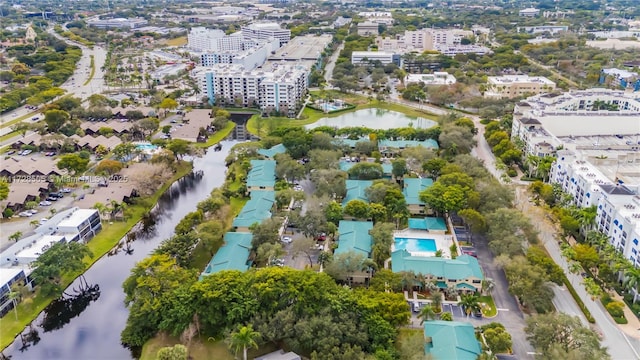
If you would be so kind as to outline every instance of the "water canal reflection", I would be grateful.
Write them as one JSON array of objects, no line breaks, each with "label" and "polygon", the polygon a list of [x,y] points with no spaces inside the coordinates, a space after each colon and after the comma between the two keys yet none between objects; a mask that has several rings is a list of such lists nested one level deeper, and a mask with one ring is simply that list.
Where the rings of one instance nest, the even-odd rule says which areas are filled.
[{"label": "water canal reflection", "polygon": [[175,225],[188,213],[195,210],[197,203],[207,197],[213,189],[222,185],[225,175],[225,159],[235,142],[223,141],[221,151],[210,150],[202,157],[194,160],[194,173],[173,184],[169,190],[162,196],[155,209],[138,224],[131,233],[124,237],[116,247],[92,266],[85,274],[74,281],[65,291],[65,295],[55,301],[3,351],[3,355],[14,360],[95,359],[130,359],[135,357],[130,350],[120,344],[120,334],[125,325],[128,313],[124,305],[124,293],[121,285],[129,274],[132,267],[156,248],[161,241],[173,235]]}]

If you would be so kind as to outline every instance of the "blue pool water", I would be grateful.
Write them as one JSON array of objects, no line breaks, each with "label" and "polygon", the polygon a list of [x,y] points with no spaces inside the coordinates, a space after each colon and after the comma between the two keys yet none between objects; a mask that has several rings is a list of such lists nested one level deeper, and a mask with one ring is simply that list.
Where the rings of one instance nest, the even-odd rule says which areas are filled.
[{"label": "blue pool water", "polygon": [[426,239],[404,238],[395,238],[395,250],[404,249],[410,252],[437,252],[436,241],[432,239]]},{"label": "blue pool water", "polygon": [[139,144],[135,146],[137,147],[136,148],[140,150],[154,150],[158,148],[156,145],[150,144]]}]

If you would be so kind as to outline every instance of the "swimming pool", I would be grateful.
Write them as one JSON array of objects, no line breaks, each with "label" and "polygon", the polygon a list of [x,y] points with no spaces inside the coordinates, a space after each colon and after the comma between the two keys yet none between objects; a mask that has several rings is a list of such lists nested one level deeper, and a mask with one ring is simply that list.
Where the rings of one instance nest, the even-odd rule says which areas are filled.
[{"label": "swimming pool", "polygon": [[136,147],[139,150],[145,151],[144,150],[152,151],[157,149],[158,147],[158,146],[148,143],[137,144]]},{"label": "swimming pool", "polygon": [[426,239],[404,238],[395,238],[395,249],[398,250],[405,249],[410,252],[436,252],[437,250],[436,243],[434,239]]}]

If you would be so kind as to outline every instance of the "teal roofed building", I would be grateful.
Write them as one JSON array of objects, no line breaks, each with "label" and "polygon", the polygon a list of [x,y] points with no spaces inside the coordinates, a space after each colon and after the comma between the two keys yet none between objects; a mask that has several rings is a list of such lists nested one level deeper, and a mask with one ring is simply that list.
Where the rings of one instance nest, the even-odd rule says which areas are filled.
[{"label": "teal roofed building", "polygon": [[272,159],[278,154],[281,154],[286,152],[286,148],[283,144],[279,144],[267,149],[260,149],[256,152],[259,154]]},{"label": "teal roofed building", "polygon": [[220,247],[207,266],[199,278],[201,279],[205,276],[224,270],[234,270],[245,271],[249,269],[248,259],[252,245],[252,234],[243,232],[229,232],[224,235],[224,245]]},{"label": "teal roofed building", "polygon": [[394,251],[391,255],[392,272],[410,272],[423,275],[428,282],[435,282],[440,288],[446,288],[450,286],[454,286],[459,290],[465,292],[470,292],[481,291],[482,287],[483,274],[477,259],[468,255],[461,255],[454,259],[450,259],[439,257],[434,257],[414,256],[405,249]]},{"label": "teal roofed building", "polygon": [[438,231],[444,232],[448,229],[445,221],[443,218],[435,217],[426,217],[424,218],[410,218],[408,221],[408,228],[415,230]]},{"label": "teal roofed building", "polygon": [[271,212],[275,202],[275,191],[252,191],[250,199],[241,210],[239,215],[233,221],[232,225],[238,232],[248,232],[251,225],[255,223],[259,223],[271,217],[272,213]]},{"label": "teal roofed building", "polygon": [[[354,166],[359,163],[363,163],[361,162],[355,162],[343,160],[339,162],[339,166],[340,170],[347,172]],[[392,174],[392,164],[388,163],[383,163],[381,164],[383,171],[383,177],[387,177],[390,178]]]},{"label": "teal roofed building", "polygon": [[346,180],[346,194],[342,204],[344,207],[349,201],[358,199],[368,203],[369,201],[366,195],[365,190],[373,184],[373,181],[369,180]]},{"label": "teal roofed building", "polygon": [[373,227],[373,223],[366,221],[353,221],[341,220],[339,223],[338,234],[339,232],[338,247],[334,253],[337,254],[353,251],[361,254],[368,258],[370,257],[372,244],[372,238],[369,232]]},{"label": "teal roofed building", "polygon": [[426,355],[430,355],[435,359],[458,360],[476,360],[482,352],[481,346],[475,335],[475,330],[472,324],[464,322],[435,320],[433,321],[427,321],[424,323],[425,351]]},{"label": "teal roofed building", "polygon": [[403,193],[410,212],[412,214],[428,214],[428,208],[424,202],[420,200],[419,196],[421,192],[428,188],[433,184],[433,180],[429,178],[404,178],[404,184]]},{"label": "teal roofed building", "polygon": [[440,147],[435,139],[427,139],[423,141],[417,140],[390,140],[384,139],[378,141],[379,148],[381,153],[388,149],[392,149],[403,150],[407,148],[420,146],[436,150]]},{"label": "teal roofed building", "polygon": [[274,190],[276,174],[275,176],[276,160],[250,160],[251,168],[247,176],[246,185],[248,191],[251,192],[255,190]]}]

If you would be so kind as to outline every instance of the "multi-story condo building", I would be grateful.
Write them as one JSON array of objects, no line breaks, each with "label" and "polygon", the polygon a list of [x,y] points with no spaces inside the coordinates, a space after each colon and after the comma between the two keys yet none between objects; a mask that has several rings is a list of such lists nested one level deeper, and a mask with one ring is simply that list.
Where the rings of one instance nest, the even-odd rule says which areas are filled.
[{"label": "multi-story condo building", "polygon": [[539,15],[540,14],[540,10],[535,8],[527,8],[519,11],[519,16],[524,17],[535,17]]},{"label": "multi-story condo building", "polygon": [[428,28],[411,31],[405,31],[404,35],[399,35],[391,39],[378,37],[376,41],[379,51],[387,51],[399,53],[416,52],[421,52],[431,50],[436,50],[448,56],[453,56],[457,54],[471,53],[484,54],[490,53],[491,50],[483,46],[470,44],[462,45],[463,38],[469,38],[475,34],[471,31],[458,29],[434,29]]},{"label": "multi-story condo building", "polygon": [[369,22],[363,22],[357,24],[357,31],[358,35],[363,36],[378,35],[379,31],[379,26],[377,23]]},{"label": "multi-story condo building", "polygon": [[613,87],[621,89],[628,89],[632,91],[640,91],[640,78],[638,73],[616,68],[609,68],[607,69],[602,69],[599,80],[599,84],[607,84]]},{"label": "multi-story condo building", "polygon": [[282,29],[279,24],[271,22],[266,23],[253,23],[242,27],[242,35],[245,39],[256,40],[266,40],[271,38],[275,38],[279,40],[280,46],[282,46],[290,41],[291,37],[291,31],[288,29]]},{"label": "multi-story condo building", "polygon": [[[560,150],[550,172],[550,182],[559,184],[564,192],[570,195],[573,202],[576,206],[583,207],[596,206],[595,228],[608,236],[611,244],[636,266],[640,266],[640,197],[638,193],[640,186],[640,177],[637,173],[640,157],[631,162],[621,165],[619,158],[614,162],[580,153],[568,150]],[[621,166],[630,170],[635,167],[635,172],[620,170]]]},{"label": "multi-story condo building", "polygon": [[522,139],[526,153],[542,156],[551,155],[559,147],[575,150],[612,150],[626,154],[636,154],[640,148],[637,137],[640,133],[640,99],[636,93],[604,89],[589,89],[558,94],[549,93],[537,95],[515,104],[512,131],[512,137]]},{"label": "multi-story condo building", "polygon": [[381,12],[378,11],[374,12],[361,12],[357,15],[364,18],[369,22],[379,24],[392,25],[394,21],[391,12]]},{"label": "multi-story condo building", "polygon": [[274,48],[276,50],[279,46],[279,41],[271,37],[271,43],[267,40],[258,42],[253,41],[244,43],[245,46],[253,46],[240,51],[227,51],[205,52],[200,55],[201,65],[207,67],[216,64],[238,64],[243,66],[247,70],[251,70],[264,64]]},{"label": "multi-story condo building", "polygon": [[204,27],[195,27],[188,33],[188,48],[195,51],[240,51],[244,49],[243,43],[244,39],[241,33],[237,32],[228,36],[222,30],[214,29],[208,29]]},{"label": "multi-story condo building", "polygon": [[540,76],[531,77],[527,75],[506,75],[502,76],[492,76],[488,77],[487,82],[488,82],[487,89],[484,94],[485,97],[500,98],[513,98],[528,95],[533,95],[550,92],[554,90],[556,86],[554,82],[544,77]]},{"label": "multi-story condo building", "polygon": [[234,64],[217,64],[211,67],[195,69],[192,74],[211,103],[234,104],[246,106],[259,106],[266,113],[279,112],[291,117],[295,116],[300,108],[307,90],[308,70],[301,66],[281,65],[273,71],[246,70],[242,65]]},{"label": "multi-story condo building", "polygon": [[543,33],[548,32],[554,34],[568,31],[568,26],[564,25],[541,25],[537,26],[526,26],[517,28],[518,32],[523,32],[531,34]]}]

